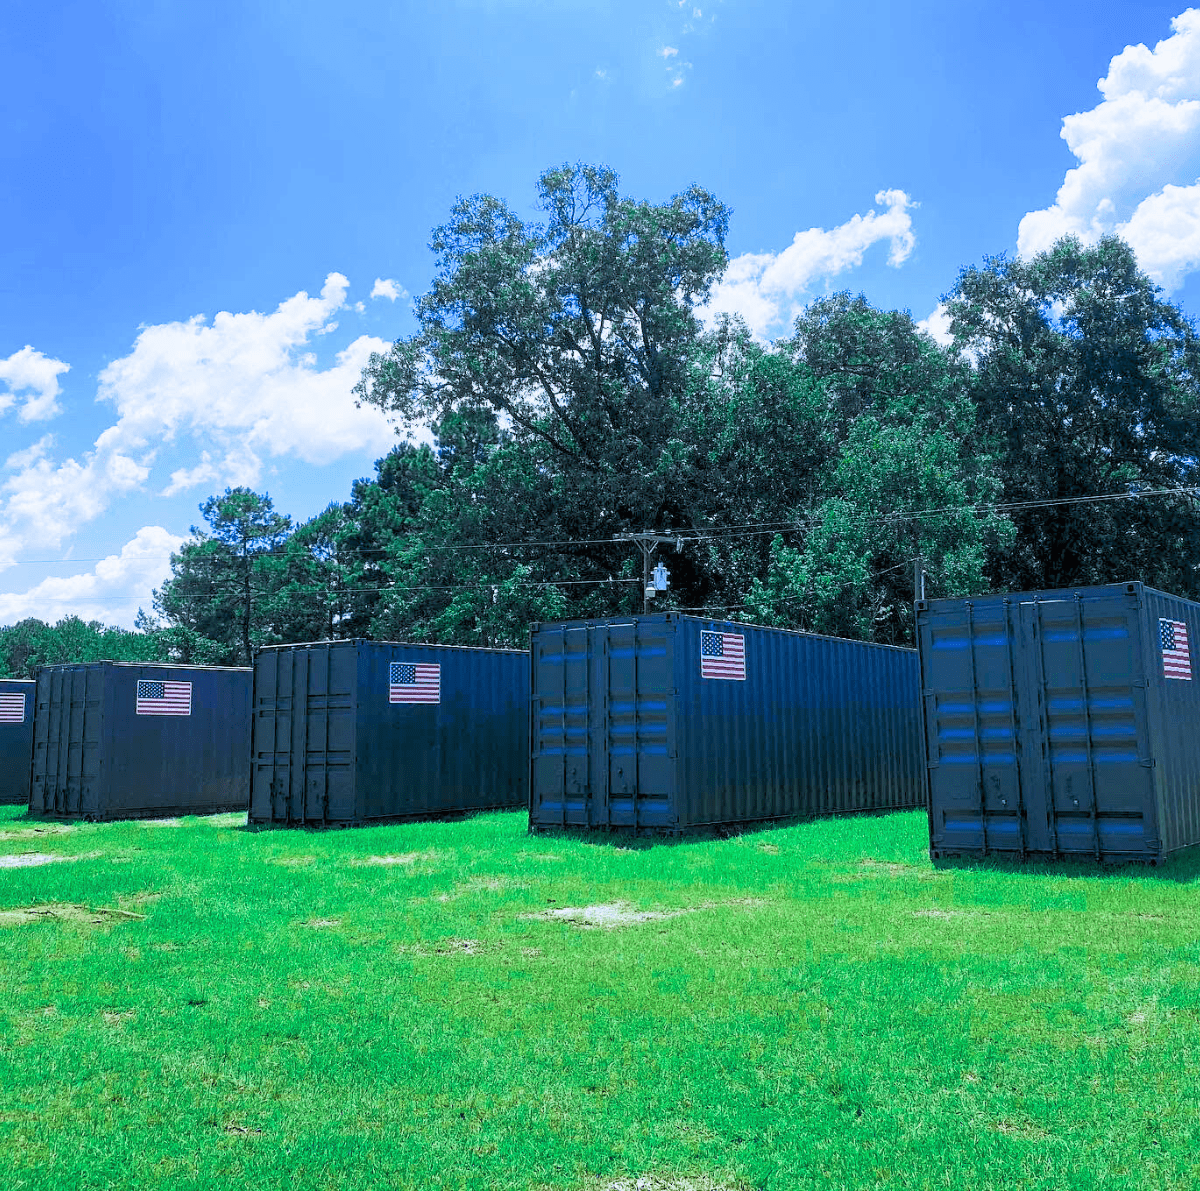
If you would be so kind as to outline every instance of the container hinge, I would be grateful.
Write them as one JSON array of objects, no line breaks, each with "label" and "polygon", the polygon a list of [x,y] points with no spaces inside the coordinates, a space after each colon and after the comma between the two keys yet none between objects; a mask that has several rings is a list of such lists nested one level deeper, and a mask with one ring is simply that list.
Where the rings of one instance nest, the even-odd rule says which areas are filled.
[{"label": "container hinge", "polygon": [[1144,758],[1139,760],[1138,764],[1142,767],[1153,769],[1157,767],[1156,759],[1152,758]]}]

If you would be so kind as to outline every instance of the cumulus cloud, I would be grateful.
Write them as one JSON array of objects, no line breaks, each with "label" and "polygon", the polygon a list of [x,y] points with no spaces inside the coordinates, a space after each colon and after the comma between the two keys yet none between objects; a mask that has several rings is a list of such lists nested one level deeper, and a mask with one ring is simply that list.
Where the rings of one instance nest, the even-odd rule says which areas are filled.
[{"label": "cumulus cloud", "polygon": [[142,328],[130,353],[108,365],[101,374],[97,399],[114,405],[118,418],[81,458],[54,462],[50,436],[8,458],[0,485],[0,569],[11,563],[28,542],[53,547],[104,511],[116,497],[147,484],[157,457],[169,444],[197,453],[199,461],[173,471],[163,493],[172,495],[193,487],[257,483],[266,458],[287,456],[320,465],[350,453],[384,454],[396,441],[391,425],[378,409],[356,407],[351,391],[371,353],[390,346],[378,337],[359,336],[322,370],[309,347],[314,338],[336,327],[332,317],[344,304],[349,281],[339,273],[330,273],[318,298],[300,291],[269,314],[220,312],[209,322],[204,316]]},{"label": "cumulus cloud", "polygon": [[946,306],[940,302],[926,318],[917,321],[916,325],[918,329],[928,334],[942,347],[948,346],[953,340],[950,330],[950,319]]},{"label": "cumulus cloud", "polygon": [[169,555],[180,548],[184,539],[159,526],[143,527],[124,547],[119,554],[109,556],[95,565],[94,569],[72,575],[46,578],[25,591],[0,594],[0,624],[10,624],[32,615],[49,622],[74,614],[86,620],[98,619],[106,623],[132,628],[139,607],[150,609],[152,590],[169,576]]},{"label": "cumulus cloud", "polygon": [[889,244],[888,264],[898,268],[910,256],[916,241],[910,212],[916,205],[903,190],[891,189],[878,192],[874,200],[883,211],[870,210],[865,216],[856,214],[846,222],[831,229],[811,228],[796,234],[791,245],[778,253],[747,253],[733,259],[715,289],[706,314],[708,321],[721,312],[741,315],[757,338],[765,339],[770,332],[784,329],[800,310],[816,284],[862,264],[866,250],[881,241]]},{"label": "cumulus cloud", "polygon": [[678,55],[678,49],[670,46],[665,46],[657,52],[661,56],[665,59]]},{"label": "cumulus cloud", "polygon": [[79,526],[98,517],[116,496],[140,485],[149,475],[149,466],[118,449],[89,452],[82,462],[72,459],[57,464],[49,457],[54,438],[48,434],[27,449],[11,454],[4,464],[8,476],[0,483],[3,505],[0,514],[0,570],[10,566],[27,543],[52,548],[59,546]]},{"label": "cumulus cloud", "polygon": [[1019,225],[1018,250],[1025,257],[1044,250],[1066,233],[1093,243],[1105,234],[1116,233],[1132,244],[1142,268],[1169,292],[1200,264],[1200,12],[1190,8],[1172,20],[1173,33],[1150,50],[1144,45],[1128,46],[1110,61],[1108,74],[1096,84],[1104,98],[1094,109],[1064,117],[1061,135],[1080,164],[1067,172],[1052,206],[1027,213]]},{"label": "cumulus cloud", "polygon": [[[393,279],[376,278],[374,285],[369,296],[373,299],[378,298],[386,298],[392,302],[408,296],[407,291]],[[602,71],[596,73],[601,77],[605,77]]]},{"label": "cumulus cloud", "polygon": [[338,354],[332,367],[319,370],[314,353],[305,350],[312,338],[336,328],[330,317],[344,305],[348,281],[342,274],[331,273],[318,298],[302,292],[283,302],[272,314],[219,312],[210,324],[202,317],[143,328],[130,354],[109,364],[101,374],[98,398],[115,404],[119,420],[96,440],[97,452],[141,450],[186,434],[204,443],[210,454],[196,467],[173,473],[170,492],[201,482],[254,483],[266,456],[292,456],[319,465],[354,451],[387,451],[395,439],[385,415],[373,408],[357,409],[350,393],[371,353],[390,346],[378,337],[361,336]]},{"label": "cumulus cloud", "polygon": [[22,397],[18,415],[19,420],[24,423],[48,419],[62,412],[56,400],[60,392],[59,375],[70,370],[70,364],[48,357],[29,344],[5,359],[0,359],[0,380],[6,388],[0,392],[0,415],[13,406]]}]

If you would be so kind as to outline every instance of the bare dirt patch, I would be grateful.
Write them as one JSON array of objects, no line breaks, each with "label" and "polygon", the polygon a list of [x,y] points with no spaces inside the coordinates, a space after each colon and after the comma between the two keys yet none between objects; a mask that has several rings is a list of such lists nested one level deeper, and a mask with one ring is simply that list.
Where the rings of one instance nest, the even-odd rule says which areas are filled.
[{"label": "bare dirt patch", "polygon": [[544,861],[559,861],[566,860],[564,856],[558,854],[537,852],[522,851],[515,854],[515,858],[520,859]]},{"label": "bare dirt patch", "polygon": [[587,1191],[745,1191],[749,1184],[742,1182],[715,1178],[704,1175],[671,1175],[667,1176],[641,1175],[614,1180],[608,1179],[596,1180],[585,1185]]},{"label": "bare dirt patch", "polygon": [[701,907],[654,911],[639,911],[626,901],[580,907],[563,907],[520,916],[526,919],[549,921],[564,921],[583,928],[610,928],[635,924],[642,922],[672,918],[695,912]]},{"label": "bare dirt patch", "polygon": [[69,824],[51,824],[46,825],[0,831],[0,841],[7,840],[28,840],[32,837],[43,835],[60,835],[67,834],[75,830],[74,826]]},{"label": "bare dirt patch", "polygon": [[69,862],[97,858],[103,854],[99,852],[93,852],[75,855],[54,854],[38,852],[26,852],[7,856],[0,856],[0,869],[35,867],[60,862]]},{"label": "bare dirt patch", "polygon": [[778,845],[765,843],[757,845],[758,850],[761,852],[772,855],[776,855],[780,853],[780,849]]},{"label": "bare dirt patch", "polygon": [[600,928],[605,929],[634,925],[645,922],[669,919],[726,906],[739,906],[756,907],[766,904],[761,898],[741,898],[722,902],[705,902],[695,906],[660,910],[636,910],[631,903],[624,901],[580,907],[562,907],[519,916],[525,920],[561,921],[586,929]]},{"label": "bare dirt patch", "polygon": [[315,864],[318,857],[314,854],[308,854],[306,855],[290,856],[269,858],[267,863],[288,867],[307,867]]},{"label": "bare dirt patch", "polygon": [[419,860],[432,861],[436,859],[437,853],[430,850],[425,852],[414,852],[401,854],[373,855],[354,862],[361,865],[384,866],[406,866],[414,864]]},{"label": "bare dirt patch", "polygon": [[477,877],[445,893],[436,896],[439,902],[448,902],[473,893],[494,893],[512,889],[521,890],[530,888],[529,882],[496,876]]},{"label": "bare dirt patch", "polygon": [[169,828],[182,826],[182,820],[177,817],[167,817],[169,818],[147,819],[137,820],[143,827],[164,827]]},{"label": "bare dirt patch", "polygon": [[306,922],[304,925],[310,928],[319,929],[325,929],[339,926],[342,921],[338,919],[314,919]]},{"label": "bare dirt patch", "polygon": [[916,878],[922,880],[931,880],[945,875],[935,870],[897,862],[885,862],[868,858],[862,860],[858,868],[852,871],[835,872],[830,875],[829,880],[838,883],[842,883],[868,879],[885,879]]},{"label": "bare dirt patch", "polygon": [[121,909],[137,908],[151,904],[161,899],[164,894],[154,891],[144,891],[127,895],[119,895],[117,899]]},{"label": "bare dirt patch", "polygon": [[480,954],[489,949],[486,944],[479,940],[460,938],[451,938],[439,942],[434,948],[434,953],[438,955],[455,955],[472,956]]},{"label": "bare dirt patch", "polygon": [[143,921],[146,915],[109,907],[92,908],[74,903],[47,903],[39,905],[4,910],[0,910],[0,927],[22,925],[35,922],[56,921],[92,925],[109,925],[122,921]]},{"label": "bare dirt patch", "polygon": [[926,870],[907,864],[895,862],[883,862],[868,858],[861,861],[861,868],[871,875],[875,875],[896,877],[913,875],[918,876],[925,875]]}]

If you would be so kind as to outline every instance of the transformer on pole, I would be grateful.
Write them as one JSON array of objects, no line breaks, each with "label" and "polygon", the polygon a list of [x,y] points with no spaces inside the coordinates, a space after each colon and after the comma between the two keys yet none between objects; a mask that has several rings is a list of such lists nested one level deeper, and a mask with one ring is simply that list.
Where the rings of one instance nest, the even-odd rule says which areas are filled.
[{"label": "transformer on pole", "polygon": [[665,534],[654,531],[645,531],[638,533],[627,532],[614,535],[614,541],[631,541],[636,543],[642,552],[643,562],[643,612],[648,613],[650,601],[657,593],[666,591],[669,578],[669,571],[660,561],[651,572],[651,557],[659,545],[673,545],[678,553],[685,541],[696,540],[695,535],[685,536],[681,533]]}]

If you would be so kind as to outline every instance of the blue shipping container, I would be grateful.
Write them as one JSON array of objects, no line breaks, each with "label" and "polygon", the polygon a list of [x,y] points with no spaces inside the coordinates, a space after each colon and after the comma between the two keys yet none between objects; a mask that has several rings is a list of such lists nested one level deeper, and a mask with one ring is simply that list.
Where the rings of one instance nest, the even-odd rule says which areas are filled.
[{"label": "blue shipping container", "polygon": [[526,805],[529,656],[525,651],[352,640],[264,648],[255,661],[250,821],[257,823],[309,824],[354,823]]},{"label": "blue shipping container", "polygon": [[1157,859],[1200,839],[1200,604],[1132,582],[1074,589],[931,600],[917,605],[929,789],[930,843],[932,855],[1007,853],[1052,857],[1074,854],[1102,860]]},{"label": "blue shipping container", "polygon": [[679,831],[694,827],[804,815],[916,807],[924,804],[917,651],[671,613],[533,626],[532,643],[530,827],[576,826]]},{"label": "blue shipping container", "polygon": [[0,804],[10,805],[29,803],[36,683],[32,680],[0,679]]},{"label": "blue shipping container", "polygon": [[94,819],[110,819],[202,814],[245,809],[248,800],[251,673],[250,669],[104,661],[41,667],[36,678],[36,710],[30,812]]}]

